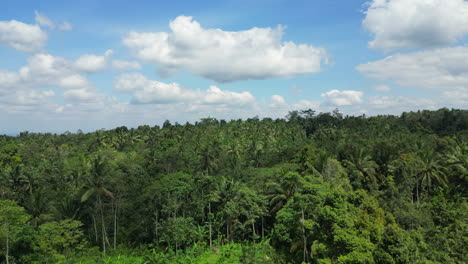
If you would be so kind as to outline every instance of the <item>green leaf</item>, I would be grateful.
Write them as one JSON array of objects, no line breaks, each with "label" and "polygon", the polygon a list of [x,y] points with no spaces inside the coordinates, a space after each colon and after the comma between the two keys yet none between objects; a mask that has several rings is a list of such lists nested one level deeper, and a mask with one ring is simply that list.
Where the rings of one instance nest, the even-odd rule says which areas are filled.
[{"label": "green leaf", "polygon": [[90,189],[85,192],[82,196],[81,198],[81,202],[85,202],[86,201],[95,193],[95,189],[93,188],[94,189]]}]

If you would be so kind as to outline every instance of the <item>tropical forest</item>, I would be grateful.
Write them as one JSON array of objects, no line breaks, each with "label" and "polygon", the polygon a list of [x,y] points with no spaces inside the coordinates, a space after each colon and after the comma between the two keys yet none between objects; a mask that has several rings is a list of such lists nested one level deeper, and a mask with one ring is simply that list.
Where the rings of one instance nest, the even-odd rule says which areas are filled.
[{"label": "tropical forest", "polygon": [[468,263],[468,111],[442,108],[436,111],[405,112],[400,115],[358,116],[345,116],[337,110],[327,113],[318,113],[312,110],[292,111],[285,117],[276,119],[254,117],[243,120],[220,120],[208,117],[193,123],[178,124],[167,121],[161,126],[142,125],[136,128],[119,127],[87,133],[81,131],[58,134],[22,132],[15,136],[0,135],[0,262],[9,263],[263,263]]}]

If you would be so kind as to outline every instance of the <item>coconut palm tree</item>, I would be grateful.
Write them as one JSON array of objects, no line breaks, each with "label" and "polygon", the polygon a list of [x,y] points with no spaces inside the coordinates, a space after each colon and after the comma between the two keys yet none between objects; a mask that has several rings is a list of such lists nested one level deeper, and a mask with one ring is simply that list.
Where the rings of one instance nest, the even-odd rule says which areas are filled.
[{"label": "coconut palm tree", "polygon": [[363,180],[369,188],[374,190],[378,188],[378,183],[379,177],[377,171],[378,165],[372,160],[371,156],[366,153],[363,148],[358,148],[357,150],[350,152],[347,158],[343,162],[346,168],[348,168],[352,174],[356,175],[359,180]]},{"label": "coconut palm tree", "polygon": [[[86,184],[84,187],[84,192],[81,197],[81,201],[84,202],[88,201],[93,196],[95,203],[95,212],[100,211],[101,223],[101,229],[102,241],[103,253],[106,254],[106,231],[104,217],[103,199],[107,197],[108,198],[114,199],[114,196],[112,192],[108,190],[108,186],[110,183],[110,177],[112,173],[112,168],[108,162],[104,157],[102,153],[99,153],[92,161],[91,170],[89,175],[86,179]],[[95,215],[92,215],[93,219],[96,219]]]},{"label": "coconut palm tree", "polygon": [[446,170],[442,164],[441,159],[431,150],[422,152],[419,156],[419,167],[417,173],[417,177],[421,184],[421,188],[425,188],[428,195],[434,182],[442,186],[447,186],[447,181]]},{"label": "coconut palm tree", "polygon": [[446,157],[448,165],[448,169],[451,177],[451,184],[466,191],[464,193],[468,192],[468,143],[464,142],[458,142],[458,144],[453,148],[452,152],[447,155]]}]

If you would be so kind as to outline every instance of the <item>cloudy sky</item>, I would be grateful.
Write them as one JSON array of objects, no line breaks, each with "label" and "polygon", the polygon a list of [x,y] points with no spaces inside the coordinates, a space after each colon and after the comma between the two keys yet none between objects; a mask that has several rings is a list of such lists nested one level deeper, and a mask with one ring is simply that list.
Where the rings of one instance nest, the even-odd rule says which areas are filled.
[{"label": "cloudy sky", "polygon": [[25,0],[2,0],[0,12],[0,133],[10,134],[25,130],[39,132],[90,131],[124,125],[133,127],[144,124],[160,124],[166,119],[182,123],[206,117],[233,119],[252,117],[283,117],[290,111],[310,108],[322,113],[337,108],[345,114],[356,115],[399,114],[404,111],[445,107],[468,109],[468,0],[325,0],[309,1],[283,0],[165,1],[83,0],[77,1]]}]

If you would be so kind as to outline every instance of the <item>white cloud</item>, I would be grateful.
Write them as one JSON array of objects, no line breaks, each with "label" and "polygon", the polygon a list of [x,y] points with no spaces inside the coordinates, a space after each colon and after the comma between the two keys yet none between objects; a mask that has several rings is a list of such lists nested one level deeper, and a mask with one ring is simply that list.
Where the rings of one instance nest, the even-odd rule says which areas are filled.
[{"label": "white cloud", "polygon": [[390,87],[386,85],[377,85],[379,86],[375,86],[374,89],[374,90],[382,92],[387,92],[391,91],[391,87]]},{"label": "white cloud", "polygon": [[23,90],[18,90],[13,93],[6,96],[0,96],[0,103],[11,105],[36,105],[49,103],[49,98],[54,97],[56,93],[52,90],[40,91],[29,89],[25,89]]},{"label": "white cloud", "polygon": [[106,69],[110,59],[110,57],[113,53],[113,51],[111,50],[107,50],[103,56],[93,55],[95,54],[89,54],[81,55],[75,62],[75,66],[78,70],[83,72],[94,73],[103,71]]},{"label": "white cloud", "polygon": [[80,102],[85,102],[96,101],[98,96],[99,96],[94,89],[85,88],[82,88],[78,89],[73,89],[64,91],[64,98],[69,101]]},{"label": "white cloud", "polygon": [[140,73],[124,73],[117,77],[116,80],[114,84],[113,91],[119,93],[131,93],[136,90],[141,89],[142,89],[147,86],[156,85],[158,85],[158,82],[153,83]]},{"label": "white cloud", "polygon": [[422,110],[435,110],[443,107],[454,108],[465,108],[468,104],[468,96],[464,96],[467,94],[468,90],[463,91],[465,92],[460,91],[456,94],[446,94],[445,92],[436,97],[426,96],[411,97],[405,96],[375,96],[368,98],[359,106],[361,110],[372,115],[383,114],[394,114],[398,115],[404,112]]},{"label": "white cloud", "polygon": [[20,77],[18,73],[1,70],[0,71],[0,96],[6,94],[10,93],[11,90],[19,83],[20,79]]},{"label": "white cloud", "polygon": [[359,104],[362,102],[363,92],[350,90],[345,90],[341,91],[337,90],[332,90],[325,93],[322,93],[321,96],[324,97],[325,101],[325,105],[336,106],[348,106],[352,105]]},{"label": "white cloud", "polygon": [[68,22],[64,22],[60,24],[59,24],[57,28],[60,30],[65,31],[71,31],[73,28],[72,24]]},{"label": "white cloud", "polygon": [[278,95],[272,95],[271,98],[272,103],[271,106],[274,107],[286,104],[285,100],[282,96]]},{"label": "white cloud", "polygon": [[468,47],[462,46],[439,49],[403,54],[397,54],[378,61],[362,64],[357,66],[357,70],[367,77],[380,81],[385,81],[392,82],[401,86],[416,88],[427,88],[443,90],[468,87],[468,60],[465,59],[468,57]]},{"label": "white cloud", "polygon": [[36,90],[27,91],[21,90],[16,92],[16,103],[25,105],[30,104],[37,104],[46,103],[46,100],[51,97],[55,96],[55,92],[51,90],[43,91],[34,91]]},{"label": "white cloud", "polygon": [[363,26],[373,34],[374,40],[369,42],[369,47],[389,51],[400,49],[434,47],[453,44],[468,34],[468,2],[463,0],[373,0],[368,3],[368,8],[365,12],[366,16],[363,22]]},{"label": "white cloud", "polygon": [[189,101],[197,100],[197,91],[186,88],[176,83],[166,83],[150,80],[149,80],[140,73],[126,73],[117,77],[114,87],[114,92],[132,94],[134,103],[146,104],[159,103],[171,103]]},{"label": "white cloud", "polygon": [[17,72],[5,71],[0,71],[0,96],[7,96],[7,98],[16,95],[18,96],[14,98],[27,98],[23,100],[13,100],[20,105],[33,99],[23,96],[27,93],[32,93],[33,98],[42,98],[54,96],[55,94],[48,93],[30,92],[35,89],[55,87],[64,89],[64,97],[66,100],[81,101],[94,101],[99,100],[100,95],[95,87],[89,82],[84,74],[85,72],[77,70],[75,62],[67,60],[63,58],[44,53],[40,53],[32,56],[28,59],[28,63]]},{"label": "white cloud", "polygon": [[35,19],[36,23],[40,25],[40,26],[47,27],[51,28],[51,29],[55,28],[55,24],[46,16],[42,14],[37,11],[35,11]]},{"label": "white cloud", "polygon": [[388,111],[391,110],[398,112],[414,110],[419,109],[435,109],[437,102],[431,99],[423,98],[414,98],[402,96],[377,96],[367,99],[366,104],[367,108],[374,110],[384,109]]},{"label": "white cloud", "polygon": [[222,90],[216,86],[212,85],[206,92],[202,92],[202,102],[208,104],[222,104],[235,105],[240,106],[248,104],[253,104],[255,101],[255,99],[251,93],[245,91],[240,93],[236,92]]},{"label": "white cloud", "polygon": [[134,61],[117,60],[113,60],[112,63],[112,67],[117,70],[137,70],[141,69],[141,65],[138,62]]},{"label": "white cloud", "polygon": [[158,104],[181,103],[187,103],[197,105],[237,105],[235,106],[251,105],[255,103],[255,98],[248,92],[235,92],[222,90],[215,86],[211,86],[206,91],[190,89],[177,83],[165,83],[148,79],[140,73],[126,73],[117,77],[114,87],[114,92],[132,94],[132,101],[137,104]]},{"label": "white cloud", "polygon": [[37,11],[35,11],[35,20],[37,24],[43,27],[47,27],[51,29],[55,29],[56,28],[59,30],[65,31],[69,31],[72,30],[72,24],[66,21],[59,24],[58,25],[55,23],[45,15]]},{"label": "white cloud", "polygon": [[57,84],[59,86],[65,89],[80,89],[84,87],[89,87],[91,86],[89,82],[84,76],[77,74],[72,74],[64,76],[58,79]]},{"label": "white cloud", "polygon": [[460,87],[444,91],[441,94],[442,99],[443,99],[447,102],[448,102],[445,106],[451,105],[452,107],[456,107],[467,108],[468,106],[468,85],[465,87]]},{"label": "white cloud", "polygon": [[322,103],[318,101],[306,100],[301,100],[297,102],[292,104],[292,109],[297,110],[301,110],[310,109],[314,110],[321,109]]},{"label": "white cloud", "polygon": [[321,71],[321,63],[327,59],[327,55],[324,49],[305,44],[296,44],[292,42],[282,42],[283,27],[273,28],[254,28],[243,31],[224,31],[220,29],[205,29],[190,17],[180,16],[170,22],[171,32],[144,33],[130,32],[123,42],[139,60],[156,65],[159,72],[164,75],[171,74],[182,69],[187,69],[190,73],[220,82],[227,82],[239,80],[272,78],[277,77],[287,77],[302,74],[314,73]]},{"label": "white cloud", "polygon": [[77,71],[88,73],[95,73],[105,71],[111,68],[119,71],[124,70],[136,70],[141,69],[141,65],[137,61],[116,60],[110,59],[113,54],[113,50],[110,49],[105,52],[105,54],[101,56],[92,54],[86,54],[82,55],[74,62],[74,66]]},{"label": "white cloud", "polygon": [[45,32],[37,25],[26,24],[15,20],[9,21],[0,21],[0,44],[4,44],[20,51],[24,51],[31,52],[39,50],[43,47],[48,37],[46,32]]},{"label": "white cloud", "polygon": [[19,73],[23,81],[29,82],[40,83],[45,83],[53,81],[53,79],[57,79],[57,77],[63,77],[71,74],[72,70],[69,65],[69,61],[59,57],[56,57],[46,53],[39,53],[32,56],[28,59],[28,64],[20,69]]},{"label": "white cloud", "polygon": [[294,111],[311,109],[318,112],[327,111],[326,107],[324,107],[320,101],[308,100],[301,100],[290,103],[285,100],[282,96],[278,95],[273,95],[270,99],[270,103],[268,108],[264,107],[264,111],[263,116],[274,118],[281,118],[287,116],[290,111]]},{"label": "white cloud", "polygon": [[148,80],[147,84],[143,87],[135,88],[132,94],[133,96],[133,102],[138,103],[146,104],[157,103],[171,103],[192,101],[197,99],[198,95],[196,91],[183,87],[179,84],[173,83],[168,84],[160,82]]}]

